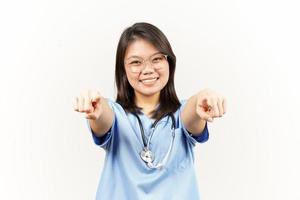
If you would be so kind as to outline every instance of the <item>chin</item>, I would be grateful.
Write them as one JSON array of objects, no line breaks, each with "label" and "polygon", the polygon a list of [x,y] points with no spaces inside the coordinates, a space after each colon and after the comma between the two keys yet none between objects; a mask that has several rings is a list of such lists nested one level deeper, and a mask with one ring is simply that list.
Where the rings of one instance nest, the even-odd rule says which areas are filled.
[{"label": "chin", "polygon": [[160,92],[162,90],[159,88],[146,88],[142,87],[144,88],[139,88],[137,91],[141,94],[145,96],[151,96],[156,94]]},{"label": "chin", "polygon": [[151,96],[156,94],[160,92],[160,90],[157,90],[153,91],[147,91],[139,92],[145,96]]}]

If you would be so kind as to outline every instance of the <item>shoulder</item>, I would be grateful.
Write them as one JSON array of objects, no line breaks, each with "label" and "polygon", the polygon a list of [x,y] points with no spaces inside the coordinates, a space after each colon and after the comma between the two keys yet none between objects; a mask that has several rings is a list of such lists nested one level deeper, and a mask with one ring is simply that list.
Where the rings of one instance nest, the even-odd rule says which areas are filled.
[{"label": "shoulder", "polygon": [[105,99],[108,103],[111,108],[114,109],[119,110],[123,110],[124,111],[123,107],[121,105],[111,98],[105,98]]},{"label": "shoulder", "polygon": [[115,114],[116,117],[118,118],[122,117],[126,117],[127,116],[126,112],[122,106],[113,99],[111,98],[104,98],[107,100],[108,104],[111,108]]},{"label": "shoulder", "polygon": [[181,111],[184,107],[188,100],[189,99],[183,99],[179,100],[180,102],[180,108],[179,106],[178,111]]},{"label": "shoulder", "polygon": [[187,99],[181,99],[180,101],[179,99],[181,106],[181,107],[186,104],[186,102],[189,100]]}]

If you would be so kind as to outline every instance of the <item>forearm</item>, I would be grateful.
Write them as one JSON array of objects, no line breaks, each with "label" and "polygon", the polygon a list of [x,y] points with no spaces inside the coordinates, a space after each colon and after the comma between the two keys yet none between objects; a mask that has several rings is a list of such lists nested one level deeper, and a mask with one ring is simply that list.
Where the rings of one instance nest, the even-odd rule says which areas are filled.
[{"label": "forearm", "polygon": [[185,126],[186,129],[195,136],[199,136],[203,131],[205,127],[206,121],[206,120],[201,119],[199,115],[196,112],[196,103],[197,97],[198,96],[194,95],[193,96],[189,98],[181,114],[182,121]]},{"label": "forearm", "polygon": [[105,98],[101,97],[102,98],[101,100],[102,112],[99,118],[95,120],[93,120],[89,119],[90,126],[96,136],[100,137],[104,135],[111,127],[113,122],[114,115],[113,111],[108,104],[107,100]]}]

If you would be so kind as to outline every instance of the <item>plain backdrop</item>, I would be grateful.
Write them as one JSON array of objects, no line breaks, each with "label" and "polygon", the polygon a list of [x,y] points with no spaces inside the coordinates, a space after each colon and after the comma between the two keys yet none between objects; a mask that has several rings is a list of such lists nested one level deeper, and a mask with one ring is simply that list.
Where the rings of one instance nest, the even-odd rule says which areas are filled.
[{"label": "plain backdrop", "polygon": [[0,113],[0,199],[57,200],[66,199],[79,200],[94,199],[104,160],[105,152],[93,143],[92,138],[87,128],[84,115],[73,111],[74,98],[86,89],[97,89],[106,97],[115,99],[114,70],[116,48],[120,35],[125,28],[136,22],[149,22],[160,28],[168,38],[178,59],[175,77],[177,95],[181,99],[186,99],[205,88],[211,88],[226,97],[228,101],[228,111],[226,115],[209,124],[210,138],[208,142],[195,146],[195,162],[200,193],[203,200],[300,200],[300,161],[299,156],[300,130],[298,121],[300,112],[299,76],[300,34],[299,21],[300,17],[298,0],[263,0],[161,1],[102,1],[88,0],[84,1],[64,0],[13,0],[0,2]]}]

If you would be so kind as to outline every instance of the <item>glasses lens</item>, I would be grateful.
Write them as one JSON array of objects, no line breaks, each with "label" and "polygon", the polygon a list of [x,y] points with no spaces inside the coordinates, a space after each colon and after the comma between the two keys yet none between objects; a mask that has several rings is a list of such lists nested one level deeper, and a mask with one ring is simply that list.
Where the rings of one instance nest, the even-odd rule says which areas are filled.
[{"label": "glasses lens", "polygon": [[166,59],[165,55],[161,54],[158,54],[151,57],[151,63],[154,65],[159,64],[165,61]]},{"label": "glasses lens", "polygon": [[129,67],[132,72],[137,73],[141,71],[142,67],[142,65],[143,61],[141,59],[133,58],[131,59],[130,59],[126,61],[126,65]]}]

